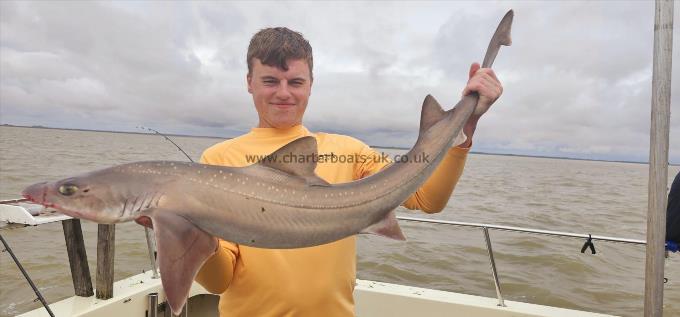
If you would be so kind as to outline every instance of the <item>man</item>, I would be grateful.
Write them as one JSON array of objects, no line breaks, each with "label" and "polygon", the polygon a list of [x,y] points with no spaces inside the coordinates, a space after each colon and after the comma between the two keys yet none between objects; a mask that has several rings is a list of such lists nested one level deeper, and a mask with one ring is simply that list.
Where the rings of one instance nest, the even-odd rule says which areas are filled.
[{"label": "man", "polygon": [[[315,247],[285,250],[257,249],[221,240],[214,255],[206,261],[195,279],[209,291],[221,295],[219,307],[221,316],[354,316],[353,293],[356,271],[356,237],[349,237],[335,242]],[[315,136],[320,156],[328,155],[369,158],[380,156],[375,151],[362,142],[348,136],[310,132],[301,124],[313,82],[313,67],[312,48],[302,35],[286,28],[267,28],[255,34],[251,40],[247,55],[248,70],[247,85],[259,117],[258,125],[245,135],[214,145],[202,154],[201,163],[239,167],[255,163],[250,158],[269,154],[286,144],[303,136]],[[479,69],[479,64],[473,64],[470,70],[470,79],[463,93],[477,92],[480,96],[477,113],[468,121],[464,129],[468,139],[461,145],[450,150],[431,177],[403,205],[410,209],[418,209],[432,213],[441,211],[445,206],[462,171],[479,116],[501,95],[502,87],[491,69]],[[342,183],[362,178],[378,172],[389,163],[374,158],[346,163],[320,161],[315,172],[329,183]]]}]

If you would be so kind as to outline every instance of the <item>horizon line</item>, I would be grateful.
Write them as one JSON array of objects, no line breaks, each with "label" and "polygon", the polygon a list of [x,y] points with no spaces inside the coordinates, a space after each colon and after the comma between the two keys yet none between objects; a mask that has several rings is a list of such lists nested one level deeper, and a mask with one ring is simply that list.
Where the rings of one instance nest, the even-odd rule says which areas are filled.
[{"label": "horizon line", "polygon": [[[538,158],[574,160],[585,161],[607,162],[620,163],[645,164],[649,164],[649,161],[617,160],[612,160],[589,158],[585,158],[562,156],[534,155],[524,154],[504,153],[500,153],[476,151],[470,151],[469,153],[473,154],[503,156],[524,157]],[[151,135],[156,133],[150,132],[125,131],[111,130],[85,129],[81,128],[67,128],[53,127],[38,125],[33,125],[29,126],[25,125],[18,125],[5,123],[0,125],[1,126],[24,128],[49,129],[73,131],[99,132],[106,133],[134,134],[145,135]],[[162,135],[177,137],[185,137],[208,138],[227,140],[235,137],[228,137],[209,135],[176,134],[172,133],[162,133]],[[393,146],[368,145],[373,148],[407,150],[410,148],[405,147]],[[669,161],[669,166],[680,166],[680,163],[673,163]]]}]

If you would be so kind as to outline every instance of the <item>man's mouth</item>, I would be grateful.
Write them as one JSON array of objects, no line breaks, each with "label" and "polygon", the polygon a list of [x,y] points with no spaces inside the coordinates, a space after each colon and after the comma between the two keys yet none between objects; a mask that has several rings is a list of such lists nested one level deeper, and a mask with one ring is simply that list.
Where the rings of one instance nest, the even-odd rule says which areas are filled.
[{"label": "man's mouth", "polygon": [[276,108],[283,109],[288,109],[293,107],[296,105],[293,103],[272,103],[270,104]]}]

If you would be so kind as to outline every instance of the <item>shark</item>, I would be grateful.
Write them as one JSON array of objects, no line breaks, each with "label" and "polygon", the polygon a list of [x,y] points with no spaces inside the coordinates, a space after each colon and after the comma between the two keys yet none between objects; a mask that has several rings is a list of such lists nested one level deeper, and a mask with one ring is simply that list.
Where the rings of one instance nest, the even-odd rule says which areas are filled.
[{"label": "shark", "polygon": [[[360,233],[372,233],[399,240],[405,239],[393,211],[424,183],[441,161],[449,148],[465,141],[463,127],[476,108],[479,95],[472,93],[462,98],[455,107],[447,111],[429,94],[422,104],[419,134],[415,144],[402,159],[389,165],[374,175],[348,183],[330,184],[315,174],[316,162],[312,160],[284,160],[285,157],[314,157],[318,155],[315,138],[310,136],[294,140],[258,162],[246,167],[228,167],[173,161],[148,161],[123,164],[52,182],[42,182],[28,186],[22,193],[25,198],[39,204],[57,209],[67,215],[100,223],[109,224],[131,221],[141,217],[151,217],[157,242],[157,257],[166,298],[173,313],[178,314],[185,304],[193,281],[202,264],[216,251],[217,243],[215,237],[236,243],[261,248],[300,248],[321,245]],[[483,67],[489,67],[501,45],[510,45],[510,24],[513,16],[511,10],[500,24],[491,42]]]}]

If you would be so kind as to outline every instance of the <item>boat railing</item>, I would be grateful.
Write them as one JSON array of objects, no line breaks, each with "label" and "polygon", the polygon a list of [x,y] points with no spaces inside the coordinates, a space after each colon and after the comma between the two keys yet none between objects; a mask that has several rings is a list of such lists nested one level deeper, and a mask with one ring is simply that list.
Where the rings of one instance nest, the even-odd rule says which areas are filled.
[{"label": "boat railing", "polygon": [[[431,219],[405,216],[397,216],[397,219],[402,221],[455,226],[481,229],[484,237],[492,276],[494,283],[498,301],[498,306],[505,307],[500,281],[495,263],[493,250],[489,230],[495,230],[553,236],[565,237],[581,239],[587,239],[581,252],[586,250],[587,245],[592,245],[592,241],[603,241],[626,244],[639,245],[646,245],[646,240],[614,237],[585,234],[529,228],[478,223]],[[155,278],[157,266],[154,255],[156,251],[154,240],[147,227],[145,228],[147,235],[147,242],[150,260],[150,264]],[[594,253],[594,247],[592,249]]]},{"label": "boat railing", "polygon": [[[645,240],[605,236],[539,229],[490,224],[466,222],[433,219],[405,216],[398,216],[397,218],[402,221],[440,225],[444,225],[473,228],[481,229],[485,242],[493,281],[495,286],[498,302],[498,306],[505,306],[500,281],[495,263],[491,237],[488,231],[493,230],[552,236],[573,238],[578,239],[587,239],[581,251],[582,253],[591,245],[591,251],[594,253],[593,241],[603,241],[617,243],[637,245],[647,245]],[[156,261],[156,249],[155,240],[151,229],[145,227],[146,240],[151,269],[153,272],[153,277],[158,279],[158,267]],[[26,199],[0,200],[0,204],[15,204],[21,202],[26,202]],[[82,259],[75,259],[69,253],[69,262],[73,263],[87,261],[86,258]],[[42,223],[33,221],[34,222],[20,222],[27,226],[31,224],[38,225]],[[80,245],[83,249],[82,235],[75,245]],[[99,241],[99,243],[114,243],[111,241]],[[85,295],[81,295],[76,291],[76,295],[83,296],[91,296],[91,294]],[[64,221],[64,219],[57,218],[53,221]],[[76,225],[76,229],[80,229],[79,221]],[[69,217],[66,217],[66,221],[73,220]],[[76,280],[74,277],[74,287],[76,288]],[[108,294],[106,298],[110,298],[113,294]],[[89,270],[86,275],[89,281]],[[73,271],[74,275],[82,275]],[[69,237],[67,236],[67,245],[69,241]],[[66,235],[71,232],[65,232]],[[20,265],[17,260],[18,267]],[[108,282],[112,284],[112,280]]]},{"label": "boat railing", "polygon": [[499,306],[505,307],[504,300],[501,289],[501,284],[499,279],[495,262],[491,239],[489,234],[489,230],[494,230],[525,233],[542,235],[574,238],[583,239],[587,239],[581,251],[583,252],[590,246],[593,253],[595,252],[592,241],[596,240],[627,244],[640,245],[646,245],[646,241],[644,240],[583,234],[567,232],[538,229],[508,226],[488,224],[442,220],[413,217],[403,216],[397,216],[398,219],[404,221],[432,224],[476,228],[481,229],[484,237],[490,265],[491,273],[495,286]]}]

